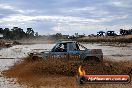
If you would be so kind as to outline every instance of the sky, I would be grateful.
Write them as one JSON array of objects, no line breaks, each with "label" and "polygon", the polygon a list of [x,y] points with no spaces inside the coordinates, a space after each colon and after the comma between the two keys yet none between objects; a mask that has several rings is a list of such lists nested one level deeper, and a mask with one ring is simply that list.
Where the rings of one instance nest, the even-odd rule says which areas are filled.
[{"label": "sky", "polygon": [[113,30],[118,33],[120,28],[121,29],[132,29],[132,0],[0,0],[0,27],[4,28],[6,27],[11,28],[16,26],[22,28],[26,31],[26,28],[30,27],[34,29],[37,32],[42,35],[46,35],[58,33],[67,34],[71,35],[75,33],[83,34],[83,33],[87,35],[90,34],[96,34],[96,32],[101,31]]}]

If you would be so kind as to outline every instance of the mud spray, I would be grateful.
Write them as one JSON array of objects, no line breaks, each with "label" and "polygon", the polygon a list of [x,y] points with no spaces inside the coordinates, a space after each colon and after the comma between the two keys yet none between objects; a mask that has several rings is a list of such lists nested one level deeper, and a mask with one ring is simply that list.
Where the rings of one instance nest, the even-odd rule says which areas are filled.
[{"label": "mud spray", "polygon": [[[132,71],[132,63],[131,61],[127,62],[120,62],[104,61],[100,63],[84,63],[65,61],[57,59],[52,59],[44,60],[41,58],[36,57],[34,60],[32,57],[26,57],[28,58],[24,58],[21,62],[18,62],[12,67],[8,70],[4,71],[3,74],[7,77],[13,77],[18,78],[18,82],[23,83],[30,83],[31,85],[38,86],[42,86],[51,87],[51,85],[55,87],[75,87],[79,86],[76,83],[76,77],[78,74],[78,68],[81,64],[85,70],[87,74],[98,75],[112,75],[121,75],[119,74],[126,75],[130,75],[131,77]],[[96,86],[96,84],[92,84],[94,85],[85,85],[85,87],[88,86],[86,87]],[[103,85],[99,84],[98,83],[99,87],[103,87],[101,86]],[[131,84],[127,85],[128,87],[132,84],[130,83]],[[118,84],[117,86],[119,86]]]}]

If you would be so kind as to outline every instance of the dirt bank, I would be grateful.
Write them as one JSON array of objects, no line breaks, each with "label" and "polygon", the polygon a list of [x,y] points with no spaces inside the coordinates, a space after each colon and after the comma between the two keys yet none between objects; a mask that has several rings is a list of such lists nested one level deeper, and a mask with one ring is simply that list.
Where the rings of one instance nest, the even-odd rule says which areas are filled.
[{"label": "dirt bank", "polygon": [[5,47],[6,45],[6,43],[12,43],[14,41],[8,40],[0,39],[0,47]]},{"label": "dirt bank", "polygon": [[132,35],[126,35],[122,36],[103,36],[89,37],[89,36],[77,39],[77,41],[82,42],[98,42],[96,43],[100,42],[104,42],[117,43],[115,42],[122,43],[132,43]]},{"label": "dirt bank", "polygon": [[83,87],[88,88],[118,88],[131,88],[132,84],[132,83],[126,84],[91,84],[81,85],[83,86],[78,85],[76,81],[76,77],[78,73],[78,68],[81,64],[83,66],[86,71],[87,74],[126,74],[132,76],[132,61],[113,62],[111,61],[104,61],[101,63],[81,63],[69,62],[65,62],[61,60],[46,60],[48,61],[43,60],[40,58],[36,58],[36,60],[32,60],[31,56],[27,58],[24,58],[22,62],[19,62],[17,63],[12,67],[8,70],[4,71],[3,73],[6,77],[10,77],[17,78],[19,83],[23,83],[30,86],[35,88],[37,87],[48,88],[46,87],[55,88],[85,88]]},{"label": "dirt bank", "polygon": [[3,39],[0,39],[0,48],[2,48],[7,47],[7,48],[12,46],[14,45],[18,45],[22,44],[16,41]]}]

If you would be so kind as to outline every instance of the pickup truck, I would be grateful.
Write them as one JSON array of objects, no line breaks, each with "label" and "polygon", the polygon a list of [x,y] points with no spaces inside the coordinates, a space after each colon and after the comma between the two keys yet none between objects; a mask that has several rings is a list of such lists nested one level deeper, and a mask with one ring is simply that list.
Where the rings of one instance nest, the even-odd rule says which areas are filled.
[{"label": "pickup truck", "polygon": [[87,49],[86,47],[79,43],[75,41],[60,41],[62,42],[58,42],[51,50],[52,51],[45,51],[38,53],[30,53],[30,56],[33,56],[35,59],[36,55],[37,57],[41,57],[45,59],[51,59],[49,58],[58,59],[63,59],[67,61],[70,61],[68,60],[73,61],[97,61],[101,62],[103,59],[103,54],[101,49]]}]

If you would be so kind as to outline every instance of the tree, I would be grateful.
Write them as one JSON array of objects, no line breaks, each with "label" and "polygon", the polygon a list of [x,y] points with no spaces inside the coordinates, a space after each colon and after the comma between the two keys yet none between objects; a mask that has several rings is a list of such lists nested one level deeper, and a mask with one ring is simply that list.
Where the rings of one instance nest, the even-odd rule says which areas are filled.
[{"label": "tree", "polygon": [[60,33],[56,33],[57,38],[58,37],[62,37],[62,34]]},{"label": "tree", "polygon": [[13,27],[13,29],[11,29],[11,34],[12,32],[13,37],[10,38],[12,39],[20,39],[26,37],[26,34],[23,30],[23,29],[17,27]]},{"label": "tree", "polygon": [[0,28],[0,34],[3,34],[3,28]]},{"label": "tree", "polygon": [[75,33],[75,36],[76,38],[80,36],[79,35],[78,33]]},{"label": "tree", "polygon": [[5,28],[6,29],[0,28],[0,34],[3,34],[3,37],[6,39],[20,39],[29,37],[33,37],[35,36],[33,35],[38,36],[38,32],[35,33],[33,29],[31,28],[27,28],[27,30],[25,33],[22,28],[16,27],[11,28],[13,29]]},{"label": "tree", "polygon": [[4,38],[9,39],[10,39],[11,35],[10,30],[9,28],[6,28],[3,30],[3,34]]},{"label": "tree", "polygon": [[30,37],[34,37],[34,30],[31,28],[27,28],[26,34],[30,35],[28,36]]},{"label": "tree", "polygon": [[35,35],[37,38],[39,36],[38,32],[36,32]]}]

